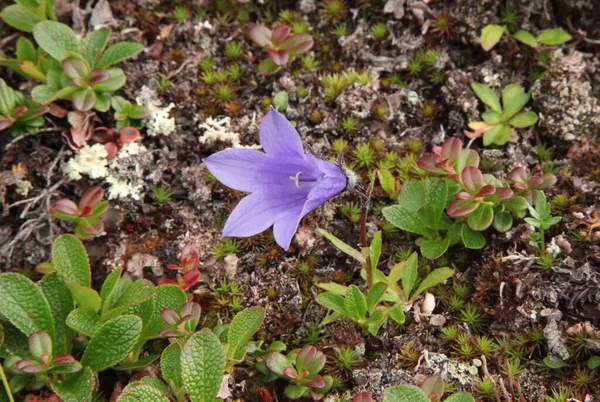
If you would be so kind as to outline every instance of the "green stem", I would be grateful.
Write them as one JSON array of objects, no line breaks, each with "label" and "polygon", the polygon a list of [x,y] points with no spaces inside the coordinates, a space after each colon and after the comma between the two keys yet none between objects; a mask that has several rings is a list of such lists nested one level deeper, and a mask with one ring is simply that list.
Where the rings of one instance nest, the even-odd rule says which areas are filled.
[{"label": "green stem", "polygon": [[0,364],[0,376],[4,385],[6,392],[7,395],[10,402],[15,402],[14,398],[11,391],[7,378],[3,369],[2,364]]},{"label": "green stem", "polygon": [[[369,247],[367,241],[367,213],[368,207],[364,205],[361,211],[360,232],[360,239],[361,247],[364,249]],[[367,281],[368,289],[371,289],[373,282],[373,270],[371,265],[371,261],[369,257],[370,256],[366,256],[366,261],[365,268],[367,276]]]},{"label": "green stem", "polygon": [[541,254],[546,254],[545,239],[544,229],[542,228],[540,228],[540,242],[541,248],[540,250]]}]

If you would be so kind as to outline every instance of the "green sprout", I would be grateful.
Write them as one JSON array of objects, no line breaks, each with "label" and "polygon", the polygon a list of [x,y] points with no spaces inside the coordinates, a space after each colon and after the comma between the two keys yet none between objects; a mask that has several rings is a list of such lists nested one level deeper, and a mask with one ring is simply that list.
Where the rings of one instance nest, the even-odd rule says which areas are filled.
[{"label": "green sprout", "polygon": [[238,254],[241,248],[237,240],[233,238],[226,238],[215,246],[213,250],[213,254],[216,259],[219,260],[224,258],[228,255],[233,254]]},{"label": "green sprout", "polygon": [[181,23],[190,19],[191,15],[190,11],[185,7],[183,6],[179,6],[174,9],[174,10],[172,15],[174,20],[178,23]]},{"label": "green sprout", "polygon": [[375,159],[375,154],[373,150],[369,144],[363,144],[358,146],[354,152],[354,158],[359,166],[362,167],[367,168],[372,165]]},{"label": "green sprout", "polygon": [[242,57],[243,51],[242,46],[237,42],[228,42],[225,49],[225,56],[231,59],[238,59]]},{"label": "green sprout", "polygon": [[332,30],[333,35],[337,37],[338,39],[346,36],[349,35],[350,31],[346,23],[340,23],[334,27],[333,32]]},{"label": "green sprout", "polygon": [[382,40],[386,38],[389,34],[389,32],[387,26],[383,23],[378,23],[374,25],[373,25],[370,30],[371,34],[374,38],[378,40]]},{"label": "green sprout", "polygon": [[354,117],[350,116],[344,116],[346,117],[342,118],[341,124],[342,130],[346,132],[346,133],[353,134],[357,132],[359,128],[359,124],[357,120]]},{"label": "green sprout", "polygon": [[154,201],[159,205],[164,205],[169,203],[170,199],[173,194],[173,190],[167,185],[160,184],[151,188],[151,196]]}]

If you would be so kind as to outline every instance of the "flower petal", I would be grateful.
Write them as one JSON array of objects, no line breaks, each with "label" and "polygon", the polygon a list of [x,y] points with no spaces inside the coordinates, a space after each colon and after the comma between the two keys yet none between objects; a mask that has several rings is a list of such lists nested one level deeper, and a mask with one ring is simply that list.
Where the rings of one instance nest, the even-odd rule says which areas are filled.
[{"label": "flower petal", "polygon": [[[288,217],[294,211],[298,209],[298,205],[303,205],[308,195],[308,190],[294,187],[290,191],[278,192],[257,191],[243,198],[230,215],[223,230],[223,237],[231,236],[240,237],[248,237],[259,233],[265,230],[275,223],[282,216]],[[281,244],[283,242],[277,241],[284,249],[285,244]],[[297,227],[298,217],[297,222],[290,222]],[[288,239],[291,241],[293,233]],[[286,230],[285,235],[289,234]]]},{"label": "flower petal", "polygon": [[303,156],[304,152],[301,139],[299,135],[295,129],[287,119],[272,107],[263,120],[260,129],[260,141],[263,148],[267,154],[283,156]]},{"label": "flower petal", "polygon": [[[316,162],[324,176],[310,191],[302,212],[302,217],[320,206],[330,199],[336,196],[346,188],[347,184],[347,178],[341,168],[335,164],[327,161],[319,160],[315,158]],[[310,154],[306,157],[312,157]]]}]

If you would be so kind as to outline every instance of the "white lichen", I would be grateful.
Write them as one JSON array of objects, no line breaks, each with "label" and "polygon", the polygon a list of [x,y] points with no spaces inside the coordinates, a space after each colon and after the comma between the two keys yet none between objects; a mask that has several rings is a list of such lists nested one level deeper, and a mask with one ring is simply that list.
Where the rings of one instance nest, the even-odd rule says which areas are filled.
[{"label": "white lichen", "polygon": [[172,102],[168,106],[163,107],[161,102],[154,90],[144,85],[135,101],[140,105],[144,106],[149,110],[150,116],[145,121],[148,135],[152,136],[163,135],[168,135],[175,131],[175,119],[170,117],[169,118],[170,112],[175,106]]},{"label": "white lichen", "polygon": [[224,117],[219,120],[215,118],[209,117],[198,126],[199,128],[204,130],[204,134],[198,138],[201,144],[211,144],[218,142],[231,143],[233,148],[252,148],[256,149],[261,147],[257,146],[245,146],[241,144],[240,134],[235,132],[231,128],[231,119],[228,117]]},{"label": "white lichen", "polygon": [[26,180],[21,179],[16,181],[15,184],[17,188],[16,187],[16,192],[21,195],[25,197],[27,196],[29,192],[33,187],[32,183]]},{"label": "white lichen", "polygon": [[123,148],[111,162],[109,166],[109,172],[106,178],[106,182],[110,185],[108,192],[108,199],[127,198],[131,198],[135,200],[140,200],[143,196],[144,183],[143,176],[143,170],[135,157],[143,154],[147,149],[141,144],[136,142],[126,144]]},{"label": "white lichen", "polygon": [[95,145],[82,147],[76,155],[68,161],[65,170],[65,172],[71,180],[78,180],[82,178],[82,175],[86,175],[93,179],[103,178],[108,175],[108,167],[107,152],[104,145],[100,144],[93,144]]}]

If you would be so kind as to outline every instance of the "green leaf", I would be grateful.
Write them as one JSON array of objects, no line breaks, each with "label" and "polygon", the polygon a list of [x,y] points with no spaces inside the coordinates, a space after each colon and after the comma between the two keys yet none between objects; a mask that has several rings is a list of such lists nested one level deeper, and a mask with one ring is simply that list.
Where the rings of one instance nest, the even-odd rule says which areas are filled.
[{"label": "green leaf", "polygon": [[425,393],[419,388],[415,386],[409,385],[399,385],[385,389],[384,394],[383,402],[429,402],[429,399]]},{"label": "green leaf", "polygon": [[448,188],[445,180],[438,180],[432,182],[426,187],[425,204],[419,212],[419,216],[426,226],[432,228],[436,228],[446,206],[446,202],[448,195]]},{"label": "green leaf", "polygon": [[361,252],[353,248],[332,234],[322,229],[318,229],[319,233],[326,238],[337,248],[344,253],[348,255],[356,260],[363,265],[366,265],[366,260],[364,256],[363,256]]},{"label": "green leaf", "polygon": [[422,281],[417,289],[413,294],[411,299],[413,299],[420,294],[426,290],[432,288],[437,285],[444,282],[452,276],[454,272],[452,269],[445,267],[434,270]]},{"label": "green leaf", "polygon": [[412,211],[403,205],[394,205],[383,208],[383,214],[386,219],[395,226],[406,231],[424,236],[428,236],[428,232],[423,221],[421,219],[416,212]]},{"label": "green leaf", "polygon": [[329,282],[327,283],[318,283],[317,286],[322,289],[328,292],[332,292],[333,293],[341,296],[345,296],[347,290],[347,286],[340,285],[334,282]]},{"label": "green leaf", "polygon": [[50,385],[53,391],[65,402],[79,402],[86,401],[90,398],[96,384],[96,380],[92,371],[89,367],[85,367],[80,372],[74,373],[67,376],[65,380],[60,382],[55,380],[50,380]]},{"label": "green leaf", "polygon": [[181,371],[181,357],[182,347],[180,343],[174,342],[164,349],[161,355],[160,365],[162,376],[167,383],[176,385],[174,388],[178,388],[182,386]]},{"label": "green leaf", "polygon": [[445,399],[445,402],[475,402],[475,400],[471,394],[464,392],[459,392],[461,393],[456,393]]},{"label": "green leaf", "polygon": [[467,220],[468,226],[472,229],[476,231],[482,231],[488,228],[491,224],[493,219],[494,212],[492,206],[488,204],[480,203],[477,208],[468,215]]},{"label": "green leaf", "polygon": [[588,368],[593,370],[599,367],[600,367],[600,356],[593,356],[588,359],[587,364]]},{"label": "green leaf", "polygon": [[169,402],[169,398],[163,394],[160,390],[155,387],[151,385],[135,382],[127,385],[124,389],[118,400],[118,402]]},{"label": "green leaf", "polygon": [[226,363],[225,354],[217,337],[211,332],[205,329],[192,335],[183,348],[181,355],[181,375],[184,386],[192,402],[214,402],[218,393]]},{"label": "green leaf", "polygon": [[66,324],[72,329],[89,337],[92,337],[102,325],[100,318],[96,312],[89,310],[80,308],[72,311],[69,315],[66,320]]},{"label": "green leaf", "polygon": [[511,119],[509,122],[510,125],[517,128],[524,128],[529,127],[537,123],[538,117],[536,113],[532,111],[528,111],[520,113]]},{"label": "green leaf", "polygon": [[274,74],[279,71],[281,67],[274,63],[271,59],[267,58],[262,60],[258,67],[259,74],[260,73],[264,75],[270,75]]},{"label": "green leaf", "polygon": [[22,36],[17,40],[16,51],[16,55],[20,62],[27,61],[36,62],[37,58],[37,52],[32,42],[28,39]]},{"label": "green leaf", "polygon": [[504,111],[503,116],[503,122],[512,117],[522,109],[526,105],[530,98],[530,95],[525,93],[523,87],[520,85],[515,83],[509,85],[505,87],[502,93],[502,100]]},{"label": "green leaf", "polygon": [[157,354],[152,354],[138,360],[124,363],[113,368],[116,370],[123,371],[138,370],[144,368],[148,366],[157,360],[160,356]]},{"label": "green leaf", "polygon": [[123,360],[135,347],[142,333],[142,320],[138,317],[134,315],[124,315],[104,323],[94,334],[90,340],[85,350],[81,360],[82,365],[88,366],[95,371],[101,371],[115,365]]},{"label": "green leaf", "polygon": [[404,298],[408,298],[416,282],[418,273],[418,257],[417,253],[412,253],[408,259],[402,271],[402,277],[401,275]]},{"label": "green leaf", "polygon": [[73,235],[69,234],[59,236],[54,242],[52,249],[52,257],[54,266],[57,272],[67,279],[69,282],[76,283],[89,288],[91,285],[91,271],[88,257],[85,248],[80,240]]},{"label": "green leaf", "polygon": [[497,112],[502,113],[502,109],[500,104],[500,100],[496,92],[486,85],[480,83],[475,82],[471,83],[471,87],[474,92],[477,96],[482,102],[493,110]]},{"label": "green leaf", "polygon": [[382,244],[382,240],[381,231],[379,231],[374,234],[369,250],[370,254],[371,265],[373,269],[377,268],[381,254]]},{"label": "green leaf", "polygon": [[171,390],[169,388],[160,378],[152,376],[145,376],[139,381],[142,383],[146,385],[152,386],[160,391],[165,395],[169,395],[171,394]]},{"label": "green leaf", "polygon": [[[109,76],[107,80],[93,86],[93,88],[97,95],[101,93],[118,91],[124,85],[126,81],[126,77],[122,69],[118,68],[110,68],[106,70]],[[110,102],[107,97],[104,102],[107,110],[110,106]]]},{"label": "green leaf", "polygon": [[398,198],[397,203],[402,206],[413,212],[415,212],[421,208],[425,205],[425,189],[422,183],[418,181],[410,181],[403,184],[400,194]]},{"label": "green leaf", "polygon": [[322,294],[317,295],[316,300],[319,304],[336,312],[345,316],[348,316],[345,309],[344,298],[341,296],[330,292],[320,293]]},{"label": "green leaf", "polygon": [[57,274],[47,274],[38,283],[50,305],[54,321],[55,329],[55,336],[53,340],[55,354],[70,353],[71,349],[71,342],[74,334],[65,324],[68,316],[75,307],[72,295],[68,287],[62,278]]},{"label": "green leaf", "polygon": [[227,338],[228,343],[227,354],[227,359],[233,359],[250,339],[258,330],[262,324],[265,314],[264,308],[256,307],[244,310],[237,314],[233,319],[229,327]]},{"label": "green leaf", "polygon": [[67,282],[69,288],[77,305],[81,308],[87,309],[91,310],[95,312],[99,311],[101,304],[101,299],[98,293],[94,290],[90,288],[83,286],[79,284]]},{"label": "green leaf", "polygon": [[4,21],[7,24],[18,30],[26,32],[31,32],[36,24],[42,20],[39,16],[22,6],[17,4],[14,4],[4,8],[1,13],[0,11],[0,16]]},{"label": "green leaf", "polygon": [[107,49],[102,56],[97,66],[99,68],[107,68],[111,66],[124,60],[134,56],[141,52],[145,48],[142,44],[134,42],[118,42]]},{"label": "green leaf", "polygon": [[0,279],[0,311],[4,317],[27,336],[37,331],[46,331],[54,340],[55,336],[55,331],[54,322],[51,309],[48,301],[40,288],[29,279],[22,275],[14,273],[2,273]]},{"label": "green leaf", "polygon": [[495,125],[500,123],[502,118],[502,114],[496,111],[490,109],[482,113],[482,117],[485,122],[491,125]]},{"label": "green leaf", "polygon": [[495,212],[494,214],[493,225],[495,229],[499,232],[506,232],[512,227],[513,223],[513,218],[511,214],[506,212]]},{"label": "green leaf", "polygon": [[449,239],[445,238],[441,240],[431,240],[423,239],[420,243],[420,248],[421,252],[426,258],[430,259],[434,259],[438,258],[444,254],[447,250],[450,244]]},{"label": "green leaf", "polygon": [[111,302],[112,296],[114,292],[117,287],[119,281],[122,274],[123,268],[117,268],[110,273],[106,278],[102,286],[100,294],[102,302],[101,314],[103,314],[109,310],[111,306]]},{"label": "green leaf", "polygon": [[286,397],[292,400],[300,399],[301,398],[306,394],[308,393],[309,389],[308,387],[301,385],[293,385],[289,384],[284,390],[284,393]]},{"label": "green leaf", "polygon": [[470,229],[467,225],[463,224],[461,228],[461,238],[466,248],[473,249],[480,249],[484,247],[486,242],[485,237],[480,233],[476,231]]},{"label": "green leaf", "polygon": [[80,46],[81,54],[93,70],[95,68],[99,57],[102,53],[107,45],[110,34],[110,29],[103,27],[87,34],[86,38],[82,41]]},{"label": "green leaf", "polygon": [[357,286],[351,285],[348,289],[346,293],[346,297],[344,299],[344,309],[346,313],[349,317],[355,321],[358,321],[365,318],[367,310],[367,305],[365,297]]},{"label": "green leaf", "polygon": [[388,285],[382,282],[378,282],[373,285],[371,289],[367,293],[366,301],[367,303],[367,309],[369,313],[372,313],[382,299],[388,287]]},{"label": "green leaf", "polygon": [[155,288],[153,284],[149,281],[144,279],[140,279],[133,282],[120,297],[116,300],[113,299],[113,305],[111,309],[102,315],[102,322],[118,316],[127,310],[149,300],[154,296]]},{"label": "green leaf", "polygon": [[389,308],[389,312],[390,318],[400,325],[403,325],[405,321],[405,316],[402,303],[398,303],[393,306]]},{"label": "green leaf", "polygon": [[548,29],[544,30],[538,35],[537,40],[541,43],[548,46],[553,46],[562,44],[567,42],[571,40],[572,36],[567,32],[561,28],[557,28],[553,29]]},{"label": "green leaf", "polygon": [[504,206],[505,210],[516,213],[526,210],[528,206],[528,204],[525,198],[521,196],[514,196],[503,202],[502,205]]},{"label": "green leaf", "polygon": [[548,356],[543,359],[543,364],[552,369],[560,369],[568,366],[568,364],[562,360],[558,360],[554,362],[553,363],[552,359]]},{"label": "green leaf", "polygon": [[289,96],[287,92],[285,91],[280,91],[274,96],[273,101],[273,103],[276,109],[281,113],[285,112],[288,106],[289,102]]},{"label": "green leaf", "polygon": [[143,338],[151,337],[157,335],[159,331],[166,329],[168,326],[162,318],[161,313],[165,308],[169,308],[175,311],[179,311],[181,307],[187,300],[185,293],[177,285],[161,285],[156,288],[154,294],[154,302],[152,318],[149,324],[145,326],[143,336]]},{"label": "green leaf", "polygon": [[2,336],[2,342],[0,345],[0,357],[5,358],[15,355],[18,356],[25,355],[29,353],[28,337],[11,323],[7,321],[0,320],[0,333]]},{"label": "green leaf", "polygon": [[52,57],[58,61],[61,61],[67,57],[66,52],[70,51],[74,52],[78,52],[78,38],[72,29],[66,25],[55,21],[43,21],[36,24],[33,29],[33,35],[37,44],[41,48]]},{"label": "green leaf", "polygon": [[537,48],[538,46],[538,42],[536,38],[529,32],[525,30],[520,30],[513,34],[513,38],[533,48]]},{"label": "green leaf", "polygon": [[481,36],[480,40],[482,48],[486,51],[491,50],[500,40],[502,36],[506,30],[506,27],[492,24],[490,24],[482,29]]}]

